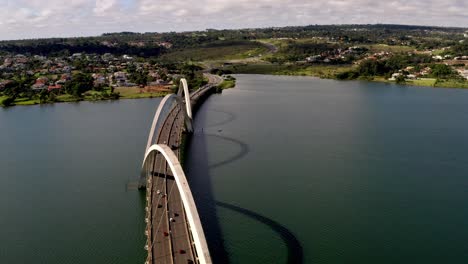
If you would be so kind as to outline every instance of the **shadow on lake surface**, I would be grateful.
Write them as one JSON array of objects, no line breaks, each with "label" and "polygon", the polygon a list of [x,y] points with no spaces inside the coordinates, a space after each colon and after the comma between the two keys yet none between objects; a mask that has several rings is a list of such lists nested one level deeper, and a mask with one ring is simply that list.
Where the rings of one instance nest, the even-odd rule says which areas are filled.
[{"label": "shadow on lake surface", "polygon": [[[304,263],[303,247],[293,233],[284,226],[277,222],[271,219],[249,210],[238,206],[222,202],[216,201],[213,192],[212,179],[211,170],[239,160],[245,156],[250,152],[249,146],[245,143],[237,139],[219,134],[205,133],[201,129],[197,129],[198,133],[193,134],[188,144],[187,153],[189,157],[185,166],[186,171],[189,176],[190,185],[193,193],[204,229],[210,251],[212,257],[213,263],[230,263],[228,253],[226,250],[218,212],[219,208],[226,209],[250,218],[262,224],[267,226],[277,234],[285,242],[287,249],[287,264],[300,264]],[[239,150],[236,154],[222,161],[209,165],[207,157],[207,140],[210,138],[217,138],[238,146]],[[235,115],[225,111],[209,109],[203,110],[203,105],[196,116],[196,123],[200,125],[207,124],[206,113],[208,111],[222,112],[229,117],[225,120],[212,124],[208,124],[205,128],[223,125],[235,120]]]},{"label": "shadow on lake surface", "polygon": [[301,244],[294,234],[285,227],[279,223],[271,219],[249,210],[238,206],[222,202],[217,201],[216,204],[217,206],[237,212],[253,219],[269,227],[279,235],[286,245],[288,250],[287,259],[287,264],[299,264],[304,263],[303,249]]},{"label": "shadow on lake surface", "polygon": [[215,137],[223,140],[228,141],[237,145],[240,147],[240,151],[236,154],[231,157],[220,162],[219,162],[209,165],[209,168],[212,169],[231,163],[236,161],[247,155],[250,151],[248,145],[245,143],[237,139],[225,136],[213,134],[205,134],[206,136],[211,137]]},{"label": "shadow on lake surface", "polygon": [[212,109],[207,109],[207,111],[224,114],[227,118],[226,119],[212,124],[208,124],[208,125],[204,127],[206,128],[216,127],[227,124],[237,119],[236,115],[231,112],[229,112],[222,110],[211,108]]}]

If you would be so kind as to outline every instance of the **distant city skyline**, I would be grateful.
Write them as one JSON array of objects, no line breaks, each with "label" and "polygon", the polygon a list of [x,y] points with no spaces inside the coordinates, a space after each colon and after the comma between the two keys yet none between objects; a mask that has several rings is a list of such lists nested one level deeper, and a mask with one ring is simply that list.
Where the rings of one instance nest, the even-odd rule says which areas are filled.
[{"label": "distant city skyline", "polygon": [[236,0],[200,0],[195,2],[183,0],[162,1],[158,0],[70,0],[66,1],[58,0],[0,0],[0,40],[37,38],[93,36],[109,32],[131,31],[136,32],[159,32],[203,30],[209,28],[224,29],[306,25],[315,24],[396,24],[461,27],[468,27],[468,1],[458,0],[437,1],[433,0],[395,1],[371,0],[332,0],[328,1],[320,0],[313,1],[305,0]]}]

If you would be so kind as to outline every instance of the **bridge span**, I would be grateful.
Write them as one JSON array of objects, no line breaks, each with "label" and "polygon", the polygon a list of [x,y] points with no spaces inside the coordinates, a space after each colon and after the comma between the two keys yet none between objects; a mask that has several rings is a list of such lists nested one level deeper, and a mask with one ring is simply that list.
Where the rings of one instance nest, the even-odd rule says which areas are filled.
[{"label": "bridge span", "polygon": [[206,74],[209,83],[190,94],[186,80],[181,80],[178,94],[166,95],[159,105],[152,123],[142,167],[139,185],[140,189],[146,189],[146,212],[145,219],[146,225],[145,234],[147,238],[145,248],[148,252],[145,264],[185,263],[197,263],[204,264],[212,263],[206,240],[194,200],[184,172],[180,163],[180,158],[184,135],[193,131],[192,118],[192,113],[215,88],[223,80],[218,76]]}]

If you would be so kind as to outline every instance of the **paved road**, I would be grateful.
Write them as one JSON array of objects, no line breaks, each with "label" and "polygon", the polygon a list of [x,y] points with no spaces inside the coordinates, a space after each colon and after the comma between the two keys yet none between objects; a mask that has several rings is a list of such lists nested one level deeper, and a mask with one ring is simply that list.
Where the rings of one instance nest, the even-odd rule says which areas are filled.
[{"label": "paved road", "polygon": [[[151,209],[148,216],[149,220],[147,226],[149,251],[148,258],[149,263],[165,264],[166,263],[196,263],[196,255],[189,230],[189,226],[186,218],[183,204],[173,176],[164,159],[161,154],[158,154],[153,162],[153,174],[150,191]],[[180,160],[180,147],[182,135],[184,128],[184,113],[177,103],[168,115],[156,140],[157,144],[165,144],[173,148],[176,155]],[[197,103],[200,98],[214,86],[223,81],[221,77],[209,74],[204,74],[209,80],[209,84],[196,91],[191,94],[191,103]]]}]

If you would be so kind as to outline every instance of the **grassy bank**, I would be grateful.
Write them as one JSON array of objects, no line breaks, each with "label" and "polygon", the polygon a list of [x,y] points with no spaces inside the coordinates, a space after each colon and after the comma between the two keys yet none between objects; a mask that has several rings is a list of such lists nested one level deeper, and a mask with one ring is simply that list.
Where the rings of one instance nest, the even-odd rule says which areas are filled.
[{"label": "grassy bank", "polygon": [[[403,83],[400,84],[402,85],[419,86],[424,87],[447,88],[451,88],[468,89],[468,83],[467,81],[457,80],[438,80],[434,78],[424,78],[420,79],[412,80],[407,80]],[[371,81],[380,82],[391,83],[395,83],[394,81],[390,81],[386,79],[383,77],[375,77],[369,80]]]},{"label": "grassy bank", "polygon": [[[223,67],[223,70],[232,72],[234,74],[254,74],[277,75],[306,76],[312,76],[327,79],[336,79],[337,74],[349,71],[353,69],[353,65],[290,65],[268,64],[243,64],[231,65]],[[434,78],[420,78],[422,79],[408,80],[402,84],[414,86],[434,87],[445,88],[461,88],[465,89],[468,88],[468,81],[452,79],[446,80],[438,80]],[[362,77],[357,79],[362,80],[390,83],[396,83],[391,81],[390,81],[381,76],[375,76],[373,77]]]},{"label": "grassy bank", "polygon": [[292,65],[266,64],[244,64],[240,65],[233,65],[222,68],[225,70],[230,71],[235,74],[259,74],[282,75],[312,76],[323,78],[335,78],[336,74],[348,71],[352,69],[352,65],[329,66],[331,65],[316,65],[312,66],[308,65]]},{"label": "grassy bank", "polygon": [[[142,92],[141,88],[135,87],[124,87],[120,88],[116,88],[115,91],[118,95],[118,97],[116,94],[112,95],[109,89],[102,91],[89,91],[85,93],[82,97],[78,97],[68,94],[63,94],[57,95],[42,102],[39,98],[17,98],[12,102],[10,106],[19,105],[29,105],[46,104],[68,102],[91,101],[103,101],[108,100],[129,99],[152,98],[161,97],[165,96],[168,92]],[[4,100],[8,98],[8,96],[0,96],[0,106],[2,106]]]},{"label": "grassy bank", "polygon": [[227,89],[235,87],[236,81],[234,80],[224,80],[219,86],[218,84],[218,88],[222,90],[225,89]]}]

